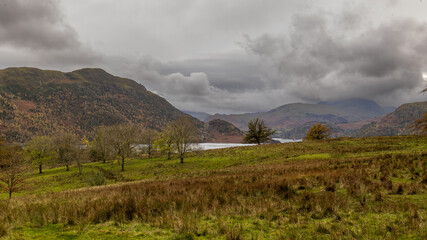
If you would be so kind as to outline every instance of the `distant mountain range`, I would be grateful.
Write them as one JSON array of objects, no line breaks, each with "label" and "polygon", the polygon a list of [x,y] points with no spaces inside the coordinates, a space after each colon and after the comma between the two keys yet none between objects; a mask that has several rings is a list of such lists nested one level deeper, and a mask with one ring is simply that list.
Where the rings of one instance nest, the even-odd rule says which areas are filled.
[{"label": "distant mountain range", "polygon": [[[47,135],[62,131],[66,131],[87,136],[98,126],[130,123],[137,124],[145,128],[160,130],[170,122],[180,117],[188,115],[177,109],[161,97],[149,91],[142,85],[132,80],[114,76],[101,69],[82,69],[66,73],[58,71],[42,70],[34,68],[23,68],[8,68],[0,71],[0,137],[4,138],[9,142],[25,142],[35,135]],[[230,130],[230,136],[235,137],[237,132],[225,122],[206,124],[194,118],[193,120],[200,129],[205,140],[216,141],[215,137],[220,133],[222,140],[228,135],[227,131],[221,131],[221,125]],[[238,142],[242,141],[233,139]]]},{"label": "distant mountain range", "polygon": [[[284,105],[266,112],[241,114],[216,114],[206,118],[206,122],[214,119],[219,119],[227,121],[233,124],[241,130],[247,130],[247,124],[250,119],[255,118],[263,119],[268,126],[278,131],[277,136],[287,138],[302,138],[313,123],[318,122],[324,123],[331,126],[336,136],[343,135],[348,135],[361,126],[360,122],[376,118],[394,110],[390,108],[383,108],[373,101],[370,100],[357,98],[340,101],[321,102],[316,104],[296,103]],[[346,127],[340,127],[341,124]]]},{"label": "distant mountain range", "polygon": [[397,108],[394,112],[390,113],[383,117],[377,120],[365,125],[351,136],[358,137],[381,136],[385,136],[408,135],[413,134],[418,131],[412,127],[416,119],[421,118],[424,113],[427,113],[427,101],[423,102],[413,103],[404,104]]},{"label": "distant mountain range", "polygon": [[213,115],[203,112],[198,112],[186,111],[182,111],[185,113],[200,120],[201,121],[205,121],[210,117]]}]

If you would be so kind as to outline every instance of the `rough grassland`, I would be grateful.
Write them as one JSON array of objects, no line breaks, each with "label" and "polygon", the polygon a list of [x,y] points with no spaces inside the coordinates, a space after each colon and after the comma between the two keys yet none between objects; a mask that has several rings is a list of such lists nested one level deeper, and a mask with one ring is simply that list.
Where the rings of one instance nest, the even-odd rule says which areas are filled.
[{"label": "rough grassland", "polygon": [[[77,169],[67,172],[62,168],[49,169],[43,174],[32,173],[27,180],[27,189],[18,194],[9,202],[3,193],[0,202],[0,236],[9,239],[235,239],[426,239],[427,199],[427,137],[384,137],[349,139],[345,138],[326,141],[267,145],[196,152],[186,159],[184,164],[162,158],[128,160],[125,172],[119,172],[119,165],[95,163],[86,164],[82,175],[78,175]],[[108,184],[121,183],[97,187],[89,187],[85,180],[101,170]]]}]

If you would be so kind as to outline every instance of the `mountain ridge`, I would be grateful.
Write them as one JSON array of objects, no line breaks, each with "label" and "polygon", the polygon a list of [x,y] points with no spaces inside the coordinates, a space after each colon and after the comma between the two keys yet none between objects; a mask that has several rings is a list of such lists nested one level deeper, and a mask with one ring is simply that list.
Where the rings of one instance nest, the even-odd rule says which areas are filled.
[{"label": "mountain ridge", "polygon": [[[278,131],[278,136],[289,138],[300,138],[304,136],[306,128],[313,123],[320,122],[332,125],[345,124],[351,124],[376,118],[387,113],[388,109],[383,108],[373,101],[366,99],[356,98],[340,101],[321,102],[316,104],[300,103],[292,103],[283,105],[265,112],[244,114],[214,114],[206,120],[221,119],[232,123],[241,130],[247,130],[247,123],[250,119],[255,117],[263,119],[268,126]],[[338,135],[342,135],[349,134],[352,130],[341,129],[337,126],[337,130]]]}]

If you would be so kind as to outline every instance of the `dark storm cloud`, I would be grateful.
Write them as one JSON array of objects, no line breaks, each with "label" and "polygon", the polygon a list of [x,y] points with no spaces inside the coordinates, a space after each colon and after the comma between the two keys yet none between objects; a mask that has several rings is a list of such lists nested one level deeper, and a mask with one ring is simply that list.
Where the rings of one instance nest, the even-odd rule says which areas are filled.
[{"label": "dark storm cloud", "polygon": [[287,36],[278,38],[267,35],[254,39],[248,39],[246,47],[252,53],[268,59],[275,63],[281,75],[281,83],[284,88],[290,89],[289,93],[306,100],[313,101],[345,98],[352,97],[364,97],[390,103],[390,96],[395,96],[403,92],[419,88],[422,83],[422,72],[427,66],[427,28],[425,23],[409,19],[393,20],[359,32],[359,28],[350,33],[336,22],[336,16],[319,13],[320,14],[298,15],[294,17],[292,32]]},{"label": "dark storm cloud", "polygon": [[[21,0],[5,0],[0,3],[0,53],[4,56],[11,55],[12,61],[8,60],[12,65],[14,56],[25,56],[16,64],[37,65],[61,68],[65,67],[81,66],[93,63],[100,57],[96,54],[78,40],[77,34],[63,19],[57,1],[51,0],[29,1]],[[6,64],[3,59],[0,64]]]},{"label": "dark storm cloud", "polygon": [[62,21],[58,7],[54,1],[35,1],[13,0],[4,0],[0,5],[0,41],[4,44],[9,44],[18,47],[25,47],[35,49],[59,49],[75,47],[80,44],[77,40],[77,35],[74,30]]}]

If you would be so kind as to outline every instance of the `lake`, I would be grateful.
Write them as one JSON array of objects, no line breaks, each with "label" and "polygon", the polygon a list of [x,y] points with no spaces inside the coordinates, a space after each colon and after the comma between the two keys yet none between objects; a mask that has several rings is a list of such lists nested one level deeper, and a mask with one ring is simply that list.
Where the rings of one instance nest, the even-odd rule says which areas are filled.
[{"label": "lake", "polygon": [[[201,150],[206,150],[217,149],[234,147],[249,146],[254,146],[257,144],[252,144],[234,143],[199,143],[198,145],[197,143],[197,148]],[[296,142],[300,142],[303,140],[297,139],[299,140],[291,139],[274,138],[272,139],[283,143]]]}]

